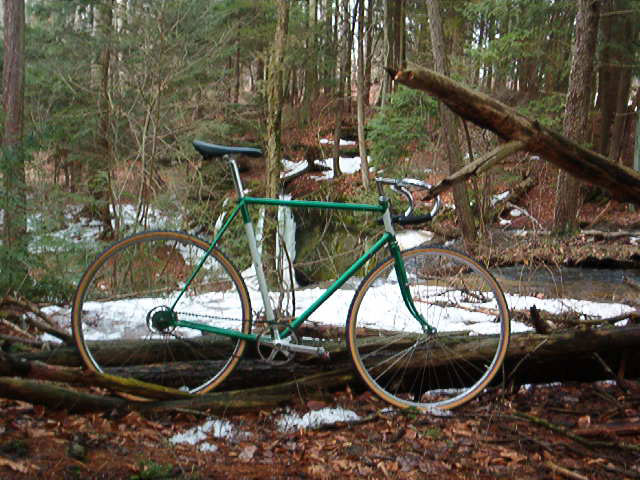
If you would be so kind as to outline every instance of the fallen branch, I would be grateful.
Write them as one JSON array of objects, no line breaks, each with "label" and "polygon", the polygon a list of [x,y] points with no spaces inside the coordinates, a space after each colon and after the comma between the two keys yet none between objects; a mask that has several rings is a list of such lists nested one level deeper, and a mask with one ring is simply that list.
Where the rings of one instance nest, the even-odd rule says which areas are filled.
[{"label": "fallen branch", "polygon": [[523,148],[530,152],[538,154],[555,165],[582,180],[603,187],[616,199],[640,205],[640,173],[610,161],[603,156],[582,146],[528,118],[493,98],[468,88],[463,85],[433,71],[425,69],[397,71],[394,77],[397,82],[410,87],[426,91],[439,99],[460,116],[494,132],[505,140],[522,142]]},{"label": "fallen branch", "polygon": [[640,422],[627,422],[625,423],[617,423],[602,425],[597,425],[589,427],[576,429],[572,431],[573,433],[584,437],[603,436],[629,435],[634,434],[640,434]]},{"label": "fallen branch", "polygon": [[38,330],[42,332],[47,333],[61,340],[65,343],[70,345],[74,343],[72,336],[62,330],[46,315],[34,304],[27,301],[14,298],[6,295],[0,302],[0,306],[3,305],[17,307],[21,310],[35,315],[35,317],[30,315],[24,315],[25,321]]},{"label": "fallen branch", "polygon": [[523,143],[519,141],[513,141],[498,147],[457,171],[447,177],[435,186],[430,189],[424,200],[432,198],[449,189],[457,183],[462,182],[491,168],[511,155],[524,147]]},{"label": "fallen branch", "polygon": [[579,480],[590,480],[585,476],[578,473],[568,469],[560,466],[554,463],[549,460],[544,461],[544,465],[548,467],[552,472],[557,473],[568,478]]},{"label": "fallen branch", "polygon": [[622,449],[640,452],[640,445],[617,442],[595,441],[589,440],[577,434],[573,433],[563,426],[554,424],[544,419],[528,414],[521,412],[515,412],[514,414],[505,416],[509,418],[523,419],[552,431],[562,435],[586,447],[594,449],[605,448],[611,448]]},{"label": "fallen branch", "polygon": [[607,239],[614,239],[624,237],[628,237],[633,236],[640,237],[640,231],[620,231],[612,232],[593,230],[581,230],[580,234],[588,236],[592,236],[599,237]]},{"label": "fallen branch", "polygon": [[178,397],[192,397],[189,394],[176,389],[168,388],[144,382],[131,378],[125,378],[114,375],[104,374],[78,368],[54,366],[41,362],[14,358],[0,351],[0,375],[7,376],[19,376],[33,379],[78,385],[99,387],[148,398],[171,399]]}]

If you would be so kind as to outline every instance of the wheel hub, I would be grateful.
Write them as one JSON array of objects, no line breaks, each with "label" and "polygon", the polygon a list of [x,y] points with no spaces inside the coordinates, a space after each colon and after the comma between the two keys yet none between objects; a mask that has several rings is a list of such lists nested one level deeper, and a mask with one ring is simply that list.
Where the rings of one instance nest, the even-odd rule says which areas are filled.
[{"label": "wheel hub", "polygon": [[147,317],[147,325],[150,330],[161,333],[169,333],[175,329],[175,322],[177,321],[177,317],[176,313],[166,306],[161,306],[155,308],[148,312]]}]

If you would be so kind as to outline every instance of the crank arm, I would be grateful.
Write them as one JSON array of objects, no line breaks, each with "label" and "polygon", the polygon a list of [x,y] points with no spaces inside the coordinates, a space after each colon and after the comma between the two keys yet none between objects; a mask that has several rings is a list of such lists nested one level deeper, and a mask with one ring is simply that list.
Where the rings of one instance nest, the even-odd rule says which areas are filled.
[{"label": "crank arm", "polygon": [[329,358],[329,353],[322,347],[315,347],[306,345],[296,344],[281,340],[263,340],[263,344],[267,345],[271,345],[282,350],[293,351],[291,352],[300,353],[314,355],[323,358]]}]

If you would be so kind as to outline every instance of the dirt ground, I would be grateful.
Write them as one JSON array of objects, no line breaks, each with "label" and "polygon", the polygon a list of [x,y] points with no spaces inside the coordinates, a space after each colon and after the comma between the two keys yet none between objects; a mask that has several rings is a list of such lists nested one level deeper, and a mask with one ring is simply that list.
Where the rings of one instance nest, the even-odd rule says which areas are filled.
[{"label": "dirt ground", "polygon": [[360,417],[359,421],[282,433],[277,429],[273,419],[284,410],[254,412],[226,417],[243,434],[228,438],[206,437],[211,451],[202,451],[195,445],[169,443],[169,438],[204,422],[208,415],[191,412],[180,412],[144,417],[137,413],[116,411],[79,415],[71,415],[22,402],[0,400],[0,479],[153,479],[168,478],[191,479],[327,479],[340,478],[403,479],[627,479],[640,478],[640,391],[624,391],[614,383],[522,387],[508,395],[502,390],[489,393],[447,417],[385,410],[385,406],[368,393],[356,396],[349,391],[336,393],[332,402],[298,401],[289,406],[302,413],[319,408],[340,406],[355,411]]}]

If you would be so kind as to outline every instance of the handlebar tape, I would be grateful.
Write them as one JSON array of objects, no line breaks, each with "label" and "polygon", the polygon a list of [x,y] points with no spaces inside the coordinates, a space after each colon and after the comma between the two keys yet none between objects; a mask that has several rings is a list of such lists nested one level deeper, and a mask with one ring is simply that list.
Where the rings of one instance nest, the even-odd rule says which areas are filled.
[{"label": "handlebar tape", "polygon": [[407,216],[401,215],[392,215],[391,219],[392,223],[396,223],[400,225],[415,225],[425,223],[431,220],[432,218],[431,214],[428,213],[423,215],[411,215]]},{"label": "handlebar tape", "polygon": [[[428,222],[433,219],[432,218],[431,214],[428,213],[423,215],[411,215],[407,216],[401,215],[391,215],[391,222],[395,224],[404,225],[416,225]],[[378,219],[377,224],[383,224],[382,219]]]}]

